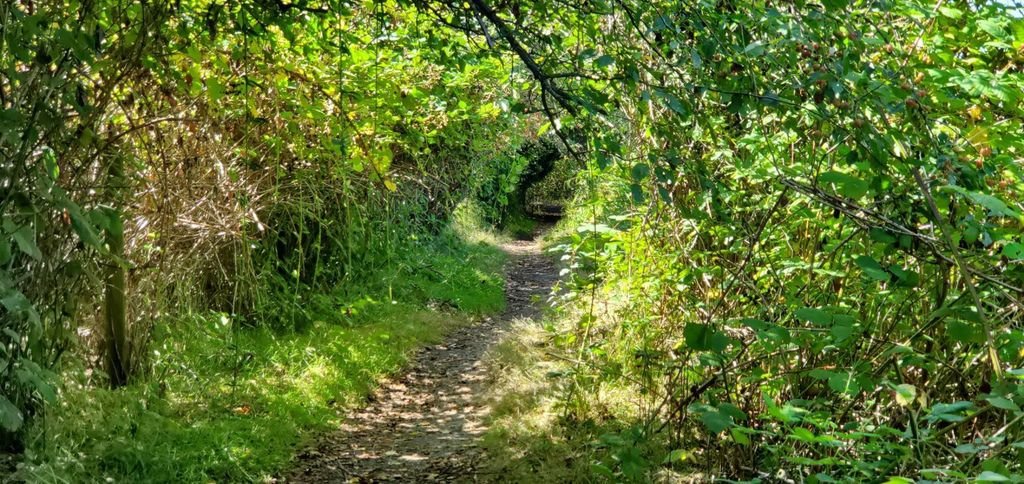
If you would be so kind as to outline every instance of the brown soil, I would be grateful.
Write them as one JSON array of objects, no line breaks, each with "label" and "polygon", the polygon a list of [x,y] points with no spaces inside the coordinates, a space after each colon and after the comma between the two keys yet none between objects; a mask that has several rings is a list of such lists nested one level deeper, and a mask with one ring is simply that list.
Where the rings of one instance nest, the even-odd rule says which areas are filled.
[{"label": "brown soil", "polygon": [[422,349],[405,373],[383,384],[369,399],[365,407],[352,413],[338,431],[328,435],[299,455],[296,467],[288,478],[288,482],[474,482],[500,480],[498,476],[486,476],[479,471],[482,456],[479,441],[486,429],[487,408],[482,395],[487,376],[483,359],[488,349],[503,337],[513,319],[537,317],[540,310],[535,296],[545,297],[558,276],[554,263],[542,254],[537,241],[515,241],[502,246],[511,257],[506,269],[506,287],[507,309],[498,317],[485,319],[452,332],[443,343]]}]

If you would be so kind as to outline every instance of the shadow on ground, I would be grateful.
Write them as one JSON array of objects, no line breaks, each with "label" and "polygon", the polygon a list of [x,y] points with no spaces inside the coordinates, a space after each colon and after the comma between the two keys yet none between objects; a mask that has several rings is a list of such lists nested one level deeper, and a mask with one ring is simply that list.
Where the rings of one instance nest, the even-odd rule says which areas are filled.
[{"label": "shadow on ground", "polygon": [[353,413],[338,431],[328,435],[299,455],[298,462],[288,482],[381,482],[474,481],[484,479],[477,473],[481,466],[480,439],[486,430],[486,404],[483,400],[483,387],[487,374],[484,362],[485,353],[510,329],[512,320],[537,317],[541,311],[536,296],[547,296],[558,276],[553,262],[542,254],[540,244],[536,239],[527,241],[513,241],[501,246],[509,255],[506,289],[507,308],[500,316],[486,319],[454,331],[443,343],[422,349],[407,372],[383,384],[369,399],[367,406]]}]

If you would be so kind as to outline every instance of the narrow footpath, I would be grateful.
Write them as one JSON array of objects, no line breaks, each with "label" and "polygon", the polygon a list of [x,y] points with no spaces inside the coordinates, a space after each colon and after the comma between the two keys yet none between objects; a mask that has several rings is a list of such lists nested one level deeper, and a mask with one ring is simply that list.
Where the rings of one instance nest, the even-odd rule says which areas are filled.
[{"label": "narrow footpath", "polygon": [[479,473],[482,453],[478,442],[486,430],[485,421],[487,410],[483,397],[487,376],[484,361],[485,353],[510,329],[512,320],[539,317],[541,307],[557,277],[556,265],[541,252],[540,241],[515,241],[502,245],[510,257],[506,270],[506,290],[507,308],[500,316],[485,319],[452,332],[443,343],[421,349],[406,372],[385,383],[370,397],[366,406],[353,412],[338,431],[324,437],[314,446],[302,452],[288,482],[484,482],[501,479]]}]

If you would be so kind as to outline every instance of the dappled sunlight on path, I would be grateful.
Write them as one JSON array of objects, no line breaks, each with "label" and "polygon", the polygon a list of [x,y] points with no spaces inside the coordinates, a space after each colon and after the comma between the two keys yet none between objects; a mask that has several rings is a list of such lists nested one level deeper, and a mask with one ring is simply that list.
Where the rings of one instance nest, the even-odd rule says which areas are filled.
[{"label": "dappled sunlight on path", "polygon": [[370,397],[366,407],[354,412],[337,432],[326,436],[299,455],[298,463],[288,482],[362,482],[487,481],[487,477],[476,473],[481,453],[478,442],[485,431],[486,404],[482,396],[487,374],[483,360],[487,350],[503,337],[513,319],[535,317],[541,312],[534,297],[547,295],[558,276],[553,261],[541,254],[540,243],[536,240],[509,242],[502,247],[511,256],[507,268],[507,309],[500,315],[454,331],[443,343],[425,348],[419,352],[409,370],[384,385]]}]

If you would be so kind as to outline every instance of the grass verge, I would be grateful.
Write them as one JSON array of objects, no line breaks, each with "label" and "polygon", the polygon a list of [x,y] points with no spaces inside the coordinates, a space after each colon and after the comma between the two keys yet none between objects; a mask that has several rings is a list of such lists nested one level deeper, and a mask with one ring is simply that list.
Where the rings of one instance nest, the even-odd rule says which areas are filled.
[{"label": "grass verge", "polygon": [[[540,320],[516,320],[509,335],[491,351],[488,361],[492,383],[490,390],[490,426],[483,442],[489,457],[487,473],[509,482],[646,482],[653,479],[659,482],[695,482],[694,475],[675,472],[676,463],[647,462],[650,456],[665,455],[665,438],[647,436],[638,415],[649,400],[639,395],[638,388],[620,380],[602,378],[581,363],[577,354],[579,343],[567,339],[576,333],[589,305],[589,298],[567,302]],[[595,309],[599,320],[611,321],[624,298],[624,289],[605,286],[598,291]],[[543,240],[548,249],[565,244],[581,223],[580,213],[570,213]],[[593,331],[609,331],[607,327],[593,327]],[[660,469],[652,476],[652,464]]]},{"label": "grass verge", "polygon": [[241,327],[222,314],[178,316],[161,327],[154,340],[164,342],[152,352],[152,375],[128,387],[114,391],[97,387],[96,376],[85,370],[67,370],[59,404],[49,409],[35,428],[13,479],[34,482],[265,482],[290,465],[295,449],[311,437],[336,427],[348,409],[359,404],[381,378],[402,368],[416,347],[440,341],[448,330],[470,322],[475,316],[500,311],[504,305],[501,269],[505,255],[492,244],[494,236],[461,223],[432,240],[417,242],[358,295],[346,290],[312,296],[318,300],[314,321],[301,332],[276,332],[270,329]]}]

